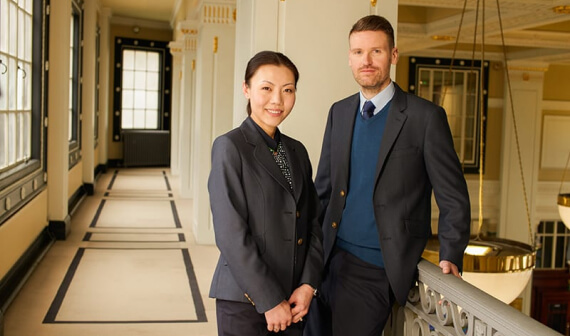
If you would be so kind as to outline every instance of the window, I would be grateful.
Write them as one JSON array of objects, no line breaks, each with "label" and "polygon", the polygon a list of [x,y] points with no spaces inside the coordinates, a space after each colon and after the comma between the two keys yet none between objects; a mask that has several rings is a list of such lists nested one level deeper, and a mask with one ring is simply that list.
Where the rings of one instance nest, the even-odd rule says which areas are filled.
[{"label": "window", "polygon": [[[474,61],[471,67],[472,61],[455,60],[453,67],[450,69],[451,60],[447,59],[416,58],[410,57],[410,91],[423,98],[431,101],[443,107],[446,111],[453,138],[455,150],[464,168],[464,173],[478,173],[479,167],[479,136],[480,118],[479,99],[481,75],[480,61]],[[484,92],[483,118],[486,113],[487,78],[488,68],[486,62],[483,76]]]},{"label": "window", "polygon": [[46,60],[48,32],[46,28],[49,23],[45,14],[46,0],[0,0],[0,205],[0,225],[20,208],[45,188],[44,176],[45,166],[45,128],[43,123],[47,98],[47,73],[44,66]]},{"label": "window", "polygon": [[171,66],[171,56],[167,49],[168,42],[117,37],[115,41],[115,60],[114,93],[113,141],[121,141],[121,131],[127,129],[170,130],[170,111],[171,101],[170,96],[171,76],[170,72]]},{"label": "window", "polygon": [[541,221],[538,226],[536,234],[536,238],[537,244],[541,247],[537,250],[536,261],[536,268],[549,269],[562,269],[567,267],[567,263],[570,258],[570,232],[566,227],[562,221]]},{"label": "window", "polygon": [[122,115],[121,124],[123,129],[157,129],[159,122],[159,97],[160,91],[159,87],[160,73],[160,53],[153,51],[135,50],[125,49],[123,53],[122,82]]},{"label": "window", "polygon": [[19,1],[1,0],[1,9],[0,64],[0,149],[0,172],[6,171],[27,161],[31,158],[31,146],[32,82],[33,77],[32,70],[32,28],[33,12],[32,1]]},{"label": "window", "polygon": [[70,56],[70,70],[69,87],[70,93],[69,100],[69,121],[68,138],[70,146],[69,151],[69,170],[79,161],[80,157],[81,107],[81,82],[82,32],[82,14],[81,3],[77,1],[72,1],[72,11],[70,19],[70,40],[69,44]]},{"label": "window", "polygon": [[95,44],[96,52],[95,77],[94,112],[95,110],[94,127],[94,143],[96,148],[98,143],[99,129],[99,124],[100,104],[99,100],[100,94],[100,49],[101,45],[100,38],[101,38],[100,29],[99,25],[97,25],[96,30],[96,46]]}]

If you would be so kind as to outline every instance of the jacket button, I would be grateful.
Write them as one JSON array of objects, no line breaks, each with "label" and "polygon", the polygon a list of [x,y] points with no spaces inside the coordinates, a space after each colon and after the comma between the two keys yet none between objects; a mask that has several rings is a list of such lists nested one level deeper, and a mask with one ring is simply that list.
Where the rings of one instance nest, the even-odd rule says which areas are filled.
[{"label": "jacket button", "polygon": [[345,196],[345,191],[343,190],[340,191],[340,196],[343,197]]},{"label": "jacket button", "polygon": [[298,245],[302,245],[303,243],[303,239],[301,238],[299,238],[297,242]]},{"label": "jacket button", "polygon": [[297,211],[296,213],[296,217],[299,218],[300,218],[300,211]]},{"label": "jacket button", "polygon": [[332,225],[331,225],[333,229],[335,229],[339,226],[338,225],[336,222],[332,222]]}]

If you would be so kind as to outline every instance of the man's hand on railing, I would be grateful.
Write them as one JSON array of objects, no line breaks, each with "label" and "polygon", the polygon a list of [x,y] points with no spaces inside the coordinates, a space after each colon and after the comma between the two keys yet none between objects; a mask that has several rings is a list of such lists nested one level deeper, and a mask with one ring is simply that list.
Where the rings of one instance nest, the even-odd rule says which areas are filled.
[{"label": "man's hand on railing", "polygon": [[457,266],[451,262],[446,260],[441,260],[439,264],[439,265],[442,270],[444,274],[450,274],[450,273],[461,279],[462,278],[460,274]]}]

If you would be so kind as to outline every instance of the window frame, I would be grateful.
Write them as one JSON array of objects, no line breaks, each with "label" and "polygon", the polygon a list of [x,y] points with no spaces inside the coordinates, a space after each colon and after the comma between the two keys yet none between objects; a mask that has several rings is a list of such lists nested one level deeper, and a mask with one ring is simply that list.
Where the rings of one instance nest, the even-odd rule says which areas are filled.
[{"label": "window frame", "polygon": [[[475,86],[476,93],[474,101],[477,106],[471,107],[475,112],[473,117],[474,129],[473,143],[471,147],[473,162],[468,164],[462,160],[461,151],[465,151],[466,145],[464,141],[465,137],[464,133],[458,134],[454,133],[454,129],[451,129],[453,138],[460,138],[462,147],[459,153],[456,149],[458,157],[462,161],[463,172],[467,174],[478,174],[480,168],[484,170],[480,162],[480,150],[483,150],[483,157],[485,153],[486,120],[488,104],[488,84],[489,64],[488,60],[483,62],[483,72],[481,72],[481,60],[467,60],[457,59],[453,60],[453,66],[451,66],[451,59],[441,58],[418,57],[410,56],[409,61],[409,92],[418,95],[418,91],[420,86],[419,80],[421,79],[419,75],[421,70],[434,70],[441,71],[444,75],[450,72],[472,72],[476,73],[477,79]],[[459,113],[446,110],[448,117],[465,116],[467,107]],[[481,111],[483,114],[483,148],[481,148],[480,129],[481,127],[480,118]],[[481,80],[483,80],[483,86],[482,90],[483,98],[483,105],[480,110],[480,100],[478,95],[481,88]],[[434,101],[438,96],[434,94],[432,100],[435,104],[440,105],[441,101]],[[461,130],[465,132],[465,127]]]},{"label": "window frame", "polygon": [[168,49],[168,41],[160,41],[121,37],[115,37],[114,71],[113,114],[113,142],[118,142],[122,141],[122,79],[123,50],[128,49],[141,50],[159,52],[161,55],[162,65],[159,77],[160,82],[159,105],[158,115],[159,117],[157,130],[170,130],[171,93],[171,76],[172,60],[171,55]]},{"label": "window frame", "polygon": [[74,43],[72,56],[70,60],[72,68],[70,69],[73,80],[70,86],[70,96],[71,106],[70,123],[69,146],[68,163],[69,161],[68,169],[70,170],[81,160],[81,133],[82,97],[82,79],[83,29],[83,0],[72,0],[71,5],[72,15],[74,20],[73,39]]},{"label": "window frame", "polygon": [[[540,247],[537,251],[535,267],[537,270],[558,269],[566,269],[568,266],[568,262],[570,259],[570,231],[561,220],[541,220],[536,228],[535,235],[535,239]],[[562,243],[562,249],[558,249],[559,243]],[[545,261],[549,261],[548,265],[545,265]]]},{"label": "window frame", "polygon": [[47,169],[46,151],[47,131],[44,120],[47,115],[48,83],[49,72],[47,67],[49,51],[49,0],[32,0],[32,32],[31,41],[32,45],[31,84],[31,132],[30,136],[31,146],[29,159],[1,172],[0,177],[0,204],[5,205],[0,207],[0,226],[22,207],[46,188],[45,174]]},{"label": "window frame", "polygon": [[95,149],[98,145],[99,135],[99,129],[100,107],[100,63],[101,41],[101,28],[97,22],[96,31],[96,42],[95,47],[96,51],[95,66],[95,80],[94,109],[95,113],[94,120],[94,145]]}]

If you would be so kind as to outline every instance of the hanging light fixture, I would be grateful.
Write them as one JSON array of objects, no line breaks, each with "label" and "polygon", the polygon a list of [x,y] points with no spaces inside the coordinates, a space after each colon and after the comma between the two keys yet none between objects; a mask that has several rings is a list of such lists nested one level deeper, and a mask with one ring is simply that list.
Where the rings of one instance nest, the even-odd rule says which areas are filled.
[{"label": "hanging light fixture", "polygon": [[[482,238],[472,237],[464,253],[462,278],[467,282],[508,304],[515,300],[525,287],[530,279],[535,262],[535,254],[529,245],[510,240],[488,237]],[[425,259],[437,265],[439,264],[439,241],[435,235],[428,243],[423,254]]]},{"label": "hanging light fixture", "polygon": [[[514,131],[519,162],[531,245],[505,239],[480,236],[483,222],[483,166],[484,162],[483,149],[483,112],[484,100],[482,78],[479,92],[479,137],[480,141],[479,196],[479,207],[478,230],[477,235],[471,238],[464,254],[463,263],[463,279],[498,299],[508,304],[515,300],[529,282],[534,268],[536,255],[534,245],[534,240],[526,191],[522,169],[521,157],[515,118],[508,67],[504,66],[511,103],[511,114],[513,119]],[[437,265],[439,264],[439,241],[435,235],[428,243],[423,254],[425,259]],[[466,10],[467,0],[465,0],[462,14],[450,68],[451,72],[460,36],[461,27]],[[499,4],[499,0],[496,0],[503,48],[504,64],[507,64],[505,45]],[[484,24],[481,24],[481,68],[485,62],[484,41],[485,37]],[[475,24],[473,49],[475,49],[477,29],[477,18]],[[485,9],[483,3],[482,22],[485,22]],[[570,203],[566,203],[566,208],[570,217]],[[479,13],[479,0],[477,4],[477,17]],[[445,96],[445,91],[442,97],[442,103]],[[485,72],[481,71],[481,78]],[[570,200],[570,193],[566,199]]]}]

